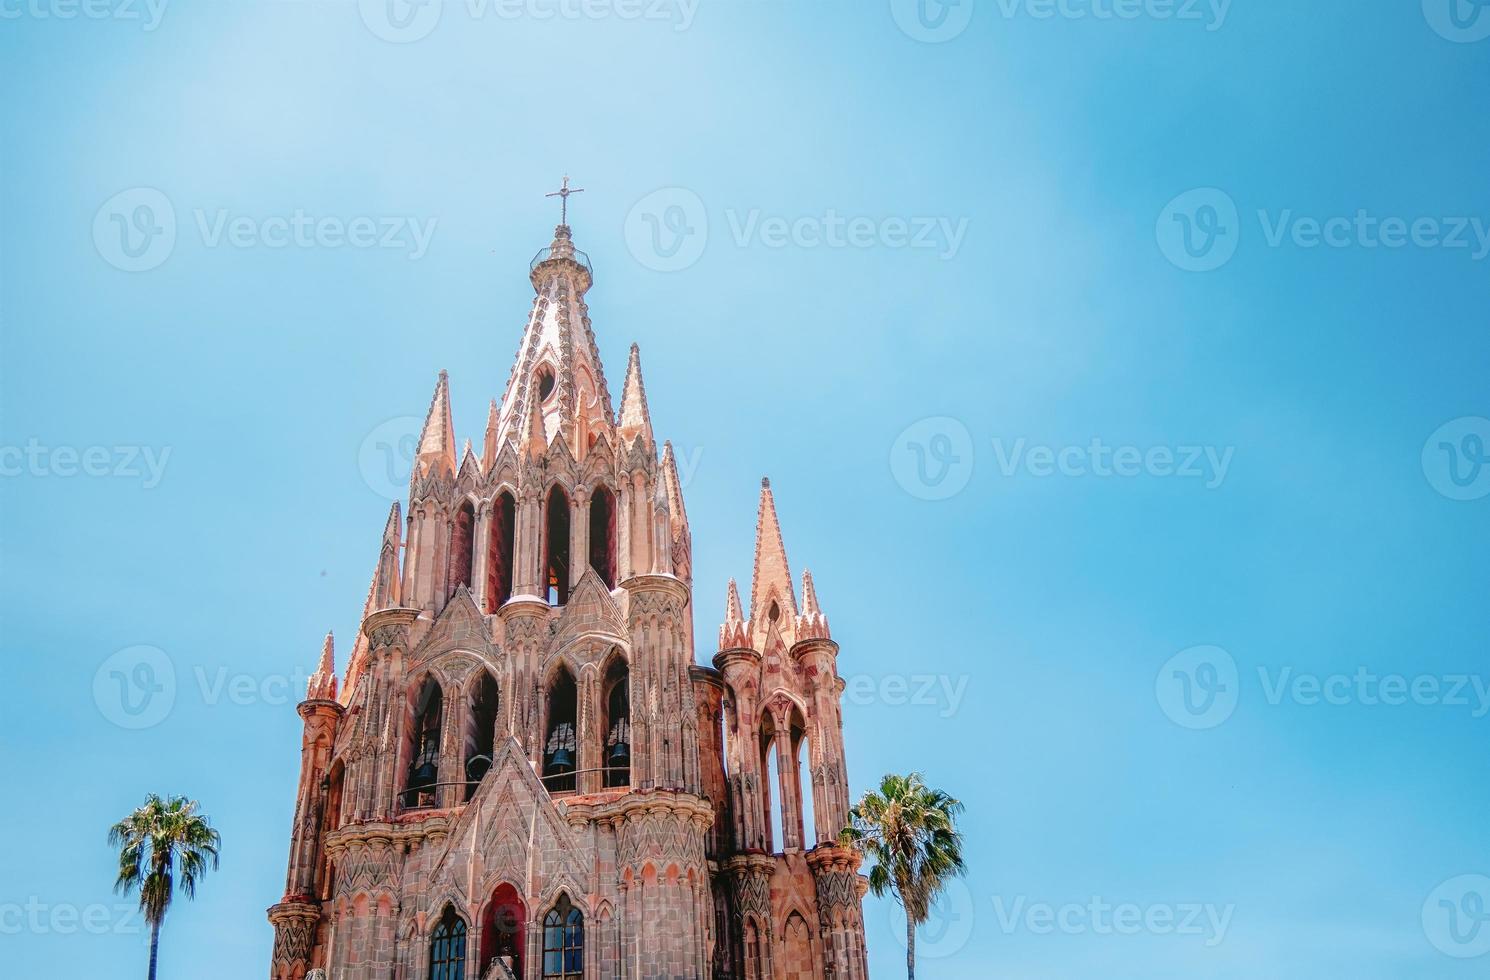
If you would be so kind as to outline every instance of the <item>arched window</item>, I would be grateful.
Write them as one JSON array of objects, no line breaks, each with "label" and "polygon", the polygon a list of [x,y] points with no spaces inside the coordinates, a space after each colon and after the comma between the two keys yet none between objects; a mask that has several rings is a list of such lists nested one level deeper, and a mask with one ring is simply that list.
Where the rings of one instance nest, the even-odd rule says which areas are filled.
[{"label": "arched window", "polygon": [[[345,769],[343,761],[339,759],[332,765],[324,784],[324,811],[322,817],[322,835],[339,829],[341,822]],[[320,857],[315,893],[324,901],[330,898],[335,879],[335,867],[329,855],[323,850]]]},{"label": "arched window", "polygon": [[475,535],[475,517],[473,505],[467,500],[457,511],[452,521],[451,544],[449,556],[449,567],[447,579],[449,593],[452,597],[461,585],[470,586],[473,580],[473,559]]},{"label": "arched window", "polygon": [[429,676],[420,688],[413,705],[410,762],[405,784],[404,805],[411,808],[435,805],[437,785],[439,781],[440,746],[443,721],[443,693],[437,681]]},{"label": "arched window", "polygon": [[764,967],[761,961],[761,950],[755,920],[747,920],[744,930],[744,940],[746,967],[745,976],[750,980],[762,980]]},{"label": "arched window", "polygon": [[543,979],[582,980],[584,967],[584,935],[583,916],[577,908],[573,907],[567,895],[562,895],[554,908],[544,918],[544,946]]},{"label": "arched window", "polygon": [[514,977],[524,977],[523,960],[526,912],[522,901],[511,884],[504,883],[497,888],[483,918],[481,964],[484,976],[490,976],[493,961],[500,959],[504,961]]},{"label": "arched window", "polygon": [[629,671],[625,660],[617,654],[607,671],[603,686],[606,710],[603,729],[605,739],[603,747],[602,763],[605,768],[603,785],[608,788],[629,786],[632,742],[630,720]]},{"label": "arched window", "polygon": [[550,605],[561,606],[567,603],[570,587],[570,502],[562,488],[555,486],[548,496],[545,545],[545,576],[546,594]]},{"label": "arched window", "polygon": [[511,494],[504,491],[495,500],[490,525],[489,554],[487,584],[488,612],[494,612],[512,597],[513,579],[516,506]]},{"label": "arched window", "polygon": [[567,792],[576,789],[575,773],[578,767],[578,747],[576,731],[577,715],[577,693],[574,679],[566,669],[560,668],[549,691],[544,758],[544,783],[550,792]]},{"label": "arched window", "polygon": [[794,732],[795,748],[800,778],[800,809],[803,826],[803,834],[804,848],[809,849],[819,843],[829,843],[825,840],[819,841],[817,828],[811,747],[809,739],[805,732]]},{"label": "arched window", "polygon": [[466,784],[464,798],[467,802],[472,798],[491,766],[493,760],[499,698],[497,682],[487,671],[481,670],[479,680],[472,690],[464,742],[465,774]]},{"label": "arched window", "polygon": [[453,907],[447,907],[433,934],[430,953],[430,980],[465,980],[467,929],[465,922],[457,915]]},{"label": "arched window", "polygon": [[589,563],[609,588],[614,589],[616,584],[616,526],[615,522],[616,508],[614,495],[606,486],[596,487],[590,505],[589,538]]},{"label": "arched window", "polygon": [[785,845],[783,814],[783,802],[780,798],[780,764],[774,735],[764,746],[765,751],[763,797],[766,813],[766,821],[765,828],[767,836],[766,848],[767,852],[779,852]]}]

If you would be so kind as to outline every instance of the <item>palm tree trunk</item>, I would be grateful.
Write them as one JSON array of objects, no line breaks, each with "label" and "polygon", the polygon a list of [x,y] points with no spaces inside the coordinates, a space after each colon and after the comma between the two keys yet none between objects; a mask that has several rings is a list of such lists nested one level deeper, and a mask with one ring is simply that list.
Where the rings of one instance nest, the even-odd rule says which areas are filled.
[{"label": "palm tree trunk", "polygon": [[907,956],[908,980],[914,980],[915,974],[915,955],[916,927],[911,915],[907,912]]},{"label": "palm tree trunk", "polygon": [[153,923],[151,927],[150,955],[148,973],[148,980],[156,980],[158,956],[158,949],[159,933],[160,927],[159,923]]}]

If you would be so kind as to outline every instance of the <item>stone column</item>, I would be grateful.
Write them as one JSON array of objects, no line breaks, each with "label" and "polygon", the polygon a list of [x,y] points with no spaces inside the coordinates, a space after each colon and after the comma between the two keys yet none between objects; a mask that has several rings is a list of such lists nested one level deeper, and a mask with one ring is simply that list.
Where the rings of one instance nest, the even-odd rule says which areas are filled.
[{"label": "stone column", "polygon": [[472,589],[479,609],[484,613],[489,612],[488,603],[492,598],[488,594],[489,569],[490,565],[491,527],[494,511],[492,500],[485,500],[479,507],[473,532],[476,536],[473,550]]}]

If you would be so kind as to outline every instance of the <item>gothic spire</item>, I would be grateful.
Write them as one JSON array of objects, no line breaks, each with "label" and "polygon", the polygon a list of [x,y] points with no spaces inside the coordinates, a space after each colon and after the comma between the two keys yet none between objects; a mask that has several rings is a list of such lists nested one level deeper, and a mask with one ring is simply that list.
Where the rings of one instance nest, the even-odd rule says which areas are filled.
[{"label": "gothic spire", "polygon": [[328,631],[324,641],[317,672],[309,679],[306,697],[310,700],[334,700],[336,696],[337,684],[334,659],[334,641],[332,633]]},{"label": "gothic spire", "polygon": [[797,605],[769,478],[763,478],[759,506],[750,611],[752,630],[762,636],[770,624],[777,621],[789,625],[797,614]]},{"label": "gothic spire", "polygon": [[750,647],[750,645],[737,584],[732,577],[728,584],[725,621],[720,627],[719,640],[719,650],[725,650]]},{"label": "gothic spire", "polygon": [[627,372],[623,386],[622,400],[619,422],[619,432],[624,442],[629,443],[640,435],[645,437],[644,445],[651,446],[654,440],[640,364],[639,346],[633,343],[630,349]]},{"label": "gothic spire", "polygon": [[536,257],[529,273],[536,295],[511,374],[497,412],[497,445],[510,441],[520,446],[526,441],[533,407],[541,407],[551,434],[562,433],[576,459],[582,459],[588,448],[588,433],[612,427],[613,409],[584,299],[592,278],[587,256],[575,249],[567,225],[556,227],[553,243]]},{"label": "gothic spire", "polygon": [[454,478],[456,471],[455,439],[450,404],[448,372],[441,370],[421,435],[416,454],[413,475],[416,480],[436,472]]},{"label": "gothic spire", "polygon": [[670,441],[664,443],[658,482],[665,488],[671,522],[672,549],[674,561],[674,575],[691,584],[692,578],[692,541],[678,473],[674,449]]},{"label": "gothic spire", "polygon": [[810,570],[804,570],[802,586],[803,598],[803,607],[801,615],[797,619],[797,637],[798,641],[812,638],[828,639],[831,635],[827,618],[821,609]]},{"label": "gothic spire", "polygon": [[396,501],[391,505],[378,555],[378,559],[365,600],[361,619],[342,688],[343,696],[349,698],[363,669],[368,651],[369,641],[361,626],[374,611],[399,605],[401,600],[400,553],[402,524],[400,504]]},{"label": "gothic spire", "polygon": [[499,450],[498,437],[498,425],[499,413],[496,399],[491,400],[484,438],[482,463],[484,472],[490,472],[494,467]]}]

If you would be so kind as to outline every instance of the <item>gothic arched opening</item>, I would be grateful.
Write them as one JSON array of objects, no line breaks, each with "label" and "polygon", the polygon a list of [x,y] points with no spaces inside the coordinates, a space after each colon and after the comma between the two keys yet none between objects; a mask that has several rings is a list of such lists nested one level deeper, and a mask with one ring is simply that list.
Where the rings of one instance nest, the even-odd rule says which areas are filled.
[{"label": "gothic arched opening", "polygon": [[526,931],[526,910],[521,898],[511,884],[503,883],[496,890],[482,919],[480,964],[483,977],[490,976],[494,960],[502,960],[515,977],[524,977],[523,950]]},{"label": "gothic arched opening", "polygon": [[[332,766],[325,780],[323,796],[322,835],[335,831],[341,826],[345,770],[345,764],[339,758]],[[324,901],[331,897],[335,879],[335,866],[328,853],[323,850],[317,871],[316,894]]]},{"label": "gothic arched opening", "polygon": [[573,791],[576,787],[575,774],[578,768],[577,711],[577,692],[574,679],[567,669],[560,667],[549,688],[543,767],[544,784],[551,793]]},{"label": "gothic arched opening", "polygon": [[606,584],[607,588],[614,589],[616,585],[616,504],[614,495],[608,487],[600,486],[595,489],[590,505],[589,522],[589,564]]},{"label": "gothic arched opening", "polygon": [[412,705],[412,719],[409,728],[410,760],[405,782],[404,806],[410,808],[435,806],[439,776],[441,734],[443,725],[443,691],[433,676],[426,678],[418,690]]},{"label": "gothic arched opening", "polygon": [[490,525],[488,572],[486,589],[488,612],[494,612],[511,598],[513,591],[516,506],[513,496],[504,490],[494,501]]},{"label": "gothic arched opening", "polygon": [[566,893],[545,916],[543,925],[544,953],[542,977],[546,980],[582,980],[584,972],[584,931],[583,916],[579,909],[573,906]]},{"label": "gothic arched opening", "polygon": [[466,782],[464,800],[470,801],[491,767],[494,753],[497,718],[500,702],[497,682],[489,672],[482,670],[478,681],[472,688],[464,741],[465,775]]},{"label": "gothic arched opening", "polygon": [[601,730],[605,733],[602,760],[604,771],[603,785],[607,788],[630,786],[632,743],[630,718],[629,667],[624,658],[618,654],[613,657],[602,684],[602,693],[605,712]]},{"label": "gothic arched opening", "polygon": [[546,595],[550,605],[561,606],[567,603],[571,584],[570,539],[570,506],[569,499],[561,487],[555,486],[550,492],[546,506],[545,563],[545,577]]},{"label": "gothic arched opening", "polygon": [[452,597],[462,585],[469,587],[473,579],[473,562],[475,535],[475,512],[471,501],[465,501],[457,510],[451,524],[451,543],[448,567],[448,595]]},{"label": "gothic arched opening", "polygon": [[[806,732],[801,730],[794,730],[794,757],[799,775],[799,807],[803,824],[803,833],[804,849],[810,841],[812,846],[824,841],[819,841],[817,828],[811,745]],[[811,828],[811,835],[806,831]]]},{"label": "gothic arched opening", "polygon": [[429,980],[465,980],[465,971],[467,936],[467,927],[465,922],[456,912],[453,906],[448,906],[431,936]]}]

